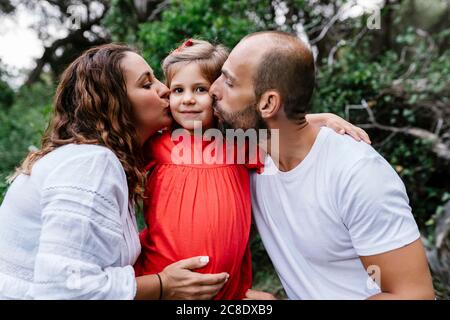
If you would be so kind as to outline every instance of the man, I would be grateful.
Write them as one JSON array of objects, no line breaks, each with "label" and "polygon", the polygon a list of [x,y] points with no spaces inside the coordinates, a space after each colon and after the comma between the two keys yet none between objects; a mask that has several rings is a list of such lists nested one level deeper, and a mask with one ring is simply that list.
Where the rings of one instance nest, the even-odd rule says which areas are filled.
[{"label": "man", "polygon": [[[279,149],[268,149],[263,174],[252,174],[252,200],[254,219],[266,249],[290,299],[434,299],[434,293],[430,272],[418,229],[411,213],[404,185],[390,165],[369,145],[338,134],[327,128],[316,128],[308,124],[305,117],[313,90],[315,78],[314,61],[310,49],[295,36],[279,32],[263,32],[248,35],[233,49],[223,67],[222,74],[211,87],[210,92],[215,99],[215,111],[224,127],[248,129],[279,129]],[[253,299],[273,298],[270,294],[249,290],[247,297]]]}]

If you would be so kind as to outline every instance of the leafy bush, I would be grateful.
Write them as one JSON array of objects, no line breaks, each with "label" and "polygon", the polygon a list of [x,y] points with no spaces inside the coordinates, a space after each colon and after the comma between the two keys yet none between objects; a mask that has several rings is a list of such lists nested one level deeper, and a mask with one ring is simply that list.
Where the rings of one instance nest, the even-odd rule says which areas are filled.
[{"label": "leafy bush", "polygon": [[5,80],[4,77],[6,73],[3,66],[1,59],[0,60],[0,111],[4,110],[13,104],[15,95],[14,92]]},{"label": "leafy bush", "polygon": [[31,87],[22,87],[17,94],[15,104],[0,112],[0,202],[2,201],[7,188],[5,178],[12,173],[28,153],[30,147],[39,147],[41,137],[46,126],[51,108],[51,97],[54,92],[54,86],[38,83]]}]

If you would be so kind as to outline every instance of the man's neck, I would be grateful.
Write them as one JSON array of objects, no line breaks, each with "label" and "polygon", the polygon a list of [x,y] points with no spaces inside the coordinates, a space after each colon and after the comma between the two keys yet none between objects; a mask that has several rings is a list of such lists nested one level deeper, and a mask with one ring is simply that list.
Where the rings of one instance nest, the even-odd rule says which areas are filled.
[{"label": "man's neck", "polygon": [[270,147],[273,145],[270,140],[267,144],[269,147],[267,151],[268,152],[280,171],[290,171],[302,162],[310,151],[320,130],[321,129],[306,122],[299,124],[294,123],[290,121],[283,121],[285,122],[269,126],[272,129],[279,129],[279,148]]}]

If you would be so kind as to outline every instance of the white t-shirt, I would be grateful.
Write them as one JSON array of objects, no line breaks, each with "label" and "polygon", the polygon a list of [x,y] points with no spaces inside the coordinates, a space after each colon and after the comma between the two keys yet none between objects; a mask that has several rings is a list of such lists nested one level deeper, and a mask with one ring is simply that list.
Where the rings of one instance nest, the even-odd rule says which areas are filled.
[{"label": "white t-shirt", "polygon": [[265,247],[275,267],[287,294],[290,299],[364,299],[381,291],[369,277],[359,257],[379,254],[402,247],[418,239],[421,235],[413,217],[404,185],[389,163],[376,152],[370,145],[357,141],[346,135],[340,135],[325,127],[320,130],[313,147],[303,161],[293,169],[287,172],[279,171],[270,156],[266,156],[264,174],[252,173],[252,200],[254,219]]}]

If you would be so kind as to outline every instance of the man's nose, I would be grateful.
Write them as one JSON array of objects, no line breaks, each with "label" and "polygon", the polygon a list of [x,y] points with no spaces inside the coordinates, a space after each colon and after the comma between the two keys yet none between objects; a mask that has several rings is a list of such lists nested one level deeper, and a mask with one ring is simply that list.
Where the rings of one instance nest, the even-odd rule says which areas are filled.
[{"label": "man's nose", "polygon": [[217,79],[211,86],[209,91],[209,95],[215,100],[219,99],[218,98],[217,83]]}]

